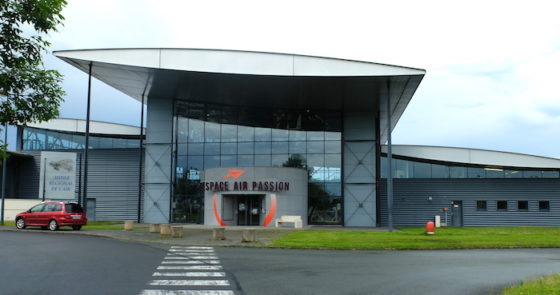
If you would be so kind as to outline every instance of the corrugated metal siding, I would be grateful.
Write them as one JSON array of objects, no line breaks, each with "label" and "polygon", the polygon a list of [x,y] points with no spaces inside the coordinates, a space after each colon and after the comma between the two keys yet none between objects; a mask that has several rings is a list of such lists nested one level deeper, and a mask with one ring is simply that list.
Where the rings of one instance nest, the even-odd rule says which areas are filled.
[{"label": "corrugated metal siding", "polygon": [[[88,193],[87,198],[96,198],[96,220],[137,220],[138,196],[138,172],[139,166],[138,149],[121,149],[103,150],[99,150],[89,150],[88,155],[89,159],[88,174]],[[40,151],[27,151],[25,152],[34,156],[34,158],[28,166],[19,168],[28,180],[20,186],[18,194],[20,198],[38,198]],[[81,152],[83,151],[64,150],[67,152]],[[75,188],[77,193],[78,187]],[[76,180],[79,179],[77,175]]]},{"label": "corrugated metal siding", "polygon": [[[444,213],[441,209],[445,207],[450,208],[451,201],[458,200],[463,201],[463,226],[560,226],[560,179],[394,179],[394,197],[393,218],[395,225],[412,226],[420,226],[433,219],[435,215],[441,215],[444,222]],[[380,188],[381,196],[381,221],[383,226],[387,225],[386,188],[386,180],[382,179]],[[529,211],[517,211],[517,200],[529,200]],[[508,201],[508,211],[496,211],[496,203],[499,199]],[[487,211],[476,211],[476,200],[487,200]],[[538,201],[550,201],[550,211],[539,211]],[[451,223],[450,215],[447,222]],[[433,197],[430,202],[429,197]]]}]

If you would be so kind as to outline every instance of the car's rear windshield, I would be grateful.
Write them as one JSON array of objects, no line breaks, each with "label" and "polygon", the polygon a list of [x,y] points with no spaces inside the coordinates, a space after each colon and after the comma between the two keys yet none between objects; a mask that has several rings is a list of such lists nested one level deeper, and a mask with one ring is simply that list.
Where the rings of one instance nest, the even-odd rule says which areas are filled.
[{"label": "car's rear windshield", "polygon": [[81,205],[77,204],[65,204],[65,212],[70,213],[83,213],[83,209],[82,209]]}]

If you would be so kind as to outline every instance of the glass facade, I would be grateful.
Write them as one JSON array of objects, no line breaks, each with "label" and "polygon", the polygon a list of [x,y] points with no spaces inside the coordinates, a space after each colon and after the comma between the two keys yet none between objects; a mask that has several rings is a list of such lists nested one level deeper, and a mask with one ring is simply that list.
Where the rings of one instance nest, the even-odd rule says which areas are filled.
[{"label": "glass facade", "polygon": [[298,110],[252,108],[176,101],[174,109],[175,129],[174,147],[175,155],[175,180],[174,185],[172,222],[203,223],[204,194],[199,186],[200,172],[207,168],[218,167],[253,166],[278,167],[298,167],[308,170],[309,224],[340,224],[342,195],[341,188],[341,121],[339,113]]},{"label": "glass facade", "polygon": [[[485,167],[473,167],[449,165],[443,165],[409,160],[393,158],[393,178],[560,178],[560,170],[532,170],[525,169],[513,170]],[[387,158],[382,155],[381,162],[381,178],[387,178]]]},{"label": "glass facade", "polygon": [[[79,149],[84,149],[85,143],[85,136],[81,134],[68,133],[35,128],[26,127],[23,129],[22,146],[22,150],[56,150]],[[132,148],[139,148],[139,138],[121,138],[113,137],[89,136],[89,149],[109,149]]]}]

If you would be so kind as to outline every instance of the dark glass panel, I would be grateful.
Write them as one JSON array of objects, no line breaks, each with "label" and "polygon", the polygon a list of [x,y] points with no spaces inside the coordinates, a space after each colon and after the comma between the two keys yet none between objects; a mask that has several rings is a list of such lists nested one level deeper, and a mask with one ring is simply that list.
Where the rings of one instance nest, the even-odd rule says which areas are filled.
[{"label": "dark glass panel", "polygon": [[328,195],[335,196],[340,196],[341,194],[342,187],[340,182],[325,182],[325,189]]},{"label": "dark glass panel", "polygon": [[476,203],[477,207],[477,211],[487,211],[487,201],[483,200],[477,200]]},{"label": "dark glass panel", "polygon": [[325,132],[325,140],[329,141],[333,140],[336,141],[340,141],[341,139],[341,132]]},{"label": "dark glass panel", "polygon": [[503,200],[499,201],[497,201],[497,210],[502,211],[507,211],[507,201]]},{"label": "dark glass panel", "polygon": [[560,176],[560,172],[558,171],[543,171],[542,173],[542,177],[545,178],[559,178]]},{"label": "dark glass panel", "polygon": [[[204,104],[194,103],[189,103],[186,107],[186,114],[188,118],[193,119],[200,120],[204,120],[206,119],[206,115],[205,108]],[[182,112],[178,114],[182,115]]]},{"label": "dark glass panel", "polygon": [[325,136],[324,132],[320,131],[311,131],[307,132],[307,141],[323,141],[325,140]]},{"label": "dark glass panel", "polygon": [[380,166],[381,178],[386,178],[388,177],[387,172],[388,168],[387,159],[386,157],[381,157],[380,162]]},{"label": "dark glass panel", "polygon": [[207,142],[220,142],[221,140],[221,125],[218,123],[209,122],[205,122],[205,132],[204,137],[205,137],[204,141]]},{"label": "dark glass panel", "polygon": [[239,155],[238,158],[238,166],[253,166],[254,164],[254,159],[253,155]]},{"label": "dark glass panel", "polygon": [[271,166],[271,155],[255,155],[254,161],[254,165],[257,166]]},{"label": "dark glass panel", "polygon": [[270,141],[271,139],[271,129],[267,128],[255,128],[255,141]]},{"label": "dark glass panel", "polygon": [[509,170],[505,170],[505,178],[521,178],[523,177],[523,173],[521,171]]},{"label": "dark glass panel", "polygon": [[238,143],[238,154],[253,154],[254,152],[254,142],[242,142]]},{"label": "dark glass panel", "polygon": [[539,201],[539,211],[550,211],[550,202],[548,201]]},{"label": "dark glass panel", "polygon": [[230,167],[237,166],[237,156],[231,155],[232,156],[227,155],[229,156],[222,155],[224,156],[221,156],[221,166],[224,167]]},{"label": "dark glass panel", "polygon": [[290,142],[289,143],[289,152],[291,153],[295,153],[302,154],[306,153],[306,142],[304,141],[292,141]]},{"label": "dark glass panel", "polygon": [[224,124],[231,124],[233,125],[238,124],[239,107],[227,106],[222,106],[222,121],[220,121]]},{"label": "dark glass panel", "polygon": [[284,142],[272,142],[272,154],[287,154],[289,151],[288,147],[288,142],[286,141]]},{"label": "dark glass panel", "polygon": [[311,182],[308,184],[309,222],[311,224],[340,224],[342,215],[341,208],[341,198],[338,196],[333,196],[329,194],[323,183],[317,183]]},{"label": "dark glass panel", "polygon": [[195,142],[203,142],[204,140],[204,123],[203,121],[190,119],[189,122],[189,128],[188,141],[192,143]]},{"label": "dark glass panel", "polygon": [[221,154],[224,155],[229,155],[236,154],[237,152],[237,143],[222,143],[221,146]]},{"label": "dark glass panel", "polygon": [[528,201],[518,201],[518,211],[528,211]]},{"label": "dark glass panel", "polygon": [[188,140],[188,119],[183,117],[178,117],[177,120],[177,142],[180,143],[186,143]]},{"label": "dark glass panel", "polygon": [[289,140],[288,131],[289,130],[277,129],[272,129],[272,141],[287,141]]},{"label": "dark glass panel", "polygon": [[176,163],[176,172],[175,177],[178,179],[183,179],[187,177],[188,167],[188,157],[186,156],[177,156]]},{"label": "dark glass panel", "polygon": [[542,175],[541,171],[534,171],[526,170],[528,171],[523,171],[523,178],[541,178],[542,176]]},{"label": "dark glass panel", "polygon": [[204,156],[204,166],[205,170],[206,168],[219,167],[220,165],[220,156]]},{"label": "dark glass panel", "polygon": [[[200,143],[190,143],[192,144],[188,144],[188,155],[203,155],[204,153],[204,144]],[[181,145],[182,144],[178,145],[181,146]]]},{"label": "dark glass panel", "polygon": [[432,171],[432,178],[449,178],[450,176],[449,166],[441,165],[433,164],[431,165]]},{"label": "dark glass panel", "polygon": [[325,173],[326,181],[340,181],[341,179],[341,155],[339,154],[326,154],[325,157]]},{"label": "dark glass panel", "polygon": [[432,177],[431,172],[431,164],[419,162],[412,162],[413,164],[414,178],[430,178]]},{"label": "dark glass panel", "polygon": [[255,131],[253,127],[242,126],[238,126],[238,141],[241,142],[250,142],[254,141],[254,135]]},{"label": "dark glass panel", "polygon": [[271,156],[271,165],[277,167],[282,167],[287,161],[289,157],[289,155],[287,154],[276,154]]},{"label": "dark glass panel", "polygon": [[204,120],[207,122],[211,122],[220,123],[222,122],[222,112],[220,106],[213,105],[209,104],[207,104],[205,110],[205,116]]},{"label": "dark glass panel", "polygon": [[255,142],[255,154],[271,154],[271,142]]},{"label": "dark glass panel", "polygon": [[224,142],[236,142],[237,140],[237,126],[224,124],[221,129],[221,141]]},{"label": "dark glass panel", "polygon": [[467,174],[468,178],[485,178],[486,176],[485,170],[482,168],[468,167],[467,170]]},{"label": "dark glass panel", "polygon": [[204,154],[207,155],[219,155],[220,153],[220,143],[206,143],[205,146]]},{"label": "dark glass panel", "polygon": [[289,133],[289,140],[292,141],[305,141],[306,139],[306,133],[303,131],[290,130]]},{"label": "dark glass panel", "polygon": [[307,153],[314,154],[320,153],[324,153],[324,142],[322,141],[308,141],[307,144]]},{"label": "dark glass panel", "polygon": [[505,174],[503,170],[502,169],[486,168],[485,167],[486,177],[487,178],[504,178],[505,176]]},{"label": "dark glass panel", "polygon": [[394,178],[413,178],[414,176],[413,171],[413,163],[409,161],[405,160],[397,159],[393,159],[394,174]]},{"label": "dark glass panel", "polygon": [[341,153],[341,142],[339,141],[326,141],[324,142],[325,146],[325,153]]},{"label": "dark glass panel", "polygon": [[188,164],[187,162],[188,168],[186,172],[187,174],[187,179],[192,180],[199,180],[200,178],[200,172],[204,170],[203,160],[203,156],[188,156]]},{"label": "dark glass panel", "polygon": [[307,165],[310,172],[311,177],[310,181],[324,181],[326,178],[326,174],[324,160],[324,154],[308,154],[307,157]]},{"label": "dark glass panel", "polygon": [[450,177],[453,178],[466,178],[467,176],[467,167],[453,166],[451,167],[450,168]]}]

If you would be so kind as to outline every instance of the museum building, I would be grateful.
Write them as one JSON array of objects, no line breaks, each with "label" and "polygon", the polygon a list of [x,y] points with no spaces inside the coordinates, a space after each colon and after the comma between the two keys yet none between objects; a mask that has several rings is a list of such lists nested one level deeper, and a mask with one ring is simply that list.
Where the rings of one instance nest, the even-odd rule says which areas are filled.
[{"label": "museum building", "polygon": [[[90,144],[91,164],[86,200],[88,211],[94,210],[96,219],[124,220],[136,215],[144,222],[167,223],[197,223],[213,225],[269,225],[282,215],[300,216],[305,224],[323,224],[349,226],[386,226],[388,221],[387,182],[393,183],[392,217],[395,225],[419,225],[439,215],[450,225],[462,226],[509,225],[552,225],[560,222],[560,160],[528,155],[460,148],[390,145],[390,135],[425,74],[425,70],[383,64],[299,55],[223,50],[181,49],[104,49],[57,51],[55,55],[79,69],[145,104],[147,111],[146,128],[123,132],[114,124],[112,131],[92,133],[98,137],[97,144]],[[19,153],[30,155],[37,161],[39,151],[83,151],[83,130],[67,131],[48,122],[40,126],[19,127]],[[66,138],[65,145],[49,145],[48,136],[35,136],[43,133]],[[392,173],[388,174],[387,155],[392,159]],[[112,143],[112,147],[100,145],[107,137]],[[40,165],[36,163],[25,169],[39,169]],[[115,193],[112,187],[120,188],[123,193]],[[35,191],[32,184],[26,190]],[[76,199],[82,193],[78,187]]]}]

